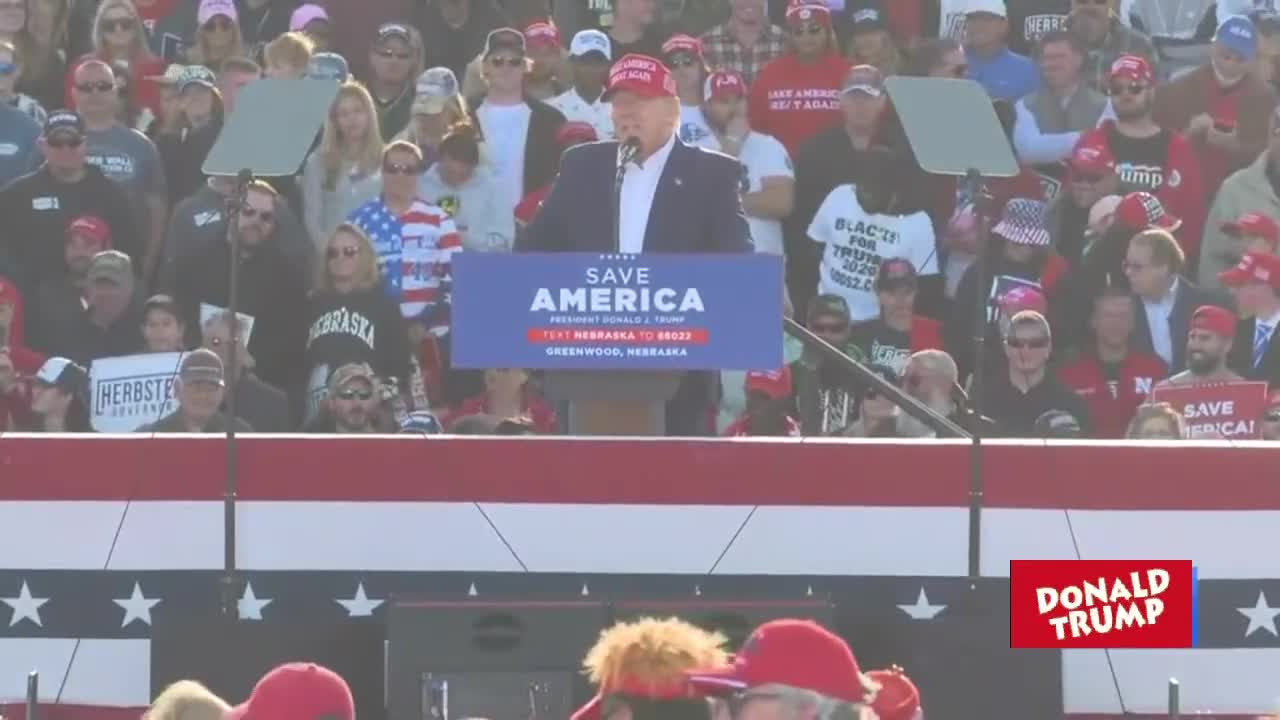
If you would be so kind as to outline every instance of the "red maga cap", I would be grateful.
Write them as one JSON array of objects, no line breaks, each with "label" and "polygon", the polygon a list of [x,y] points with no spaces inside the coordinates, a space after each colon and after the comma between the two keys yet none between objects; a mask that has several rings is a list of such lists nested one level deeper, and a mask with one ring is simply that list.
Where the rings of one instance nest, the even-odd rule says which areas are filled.
[{"label": "red maga cap", "polygon": [[734,691],[771,684],[781,684],[816,692],[827,697],[848,702],[862,702],[872,686],[869,678],[863,675],[849,646],[838,636],[810,620],[783,619],[765,623],[755,630],[735,656],[732,666],[689,672],[690,683],[707,691]]},{"label": "red maga cap", "polygon": [[785,19],[786,23],[817,22],[827,26],[831,25],[831,18],[830,11],[825,4],[819,3],[812,0],[791,0],[785,12]]},{"label": "red maga cap", "polygon": [[1122,55],[1112,63],[1108,75],[1108,79],[1120,79],[1148,84],[1154,82],[1154,76],[1150,64],[1145,58],[1135,55]]},{"label": "red maga cap", "polygon": [[226,716],[227,720],[315,720],[322,717],[337,720],[354,720],[355,714],[354,703],[350,689],[341,676],[331,670],[313,663],[294,662],[281,665],[270,671],[258,681],[246,702],[232,709]]},{"label": "red maga cap", "polygon": [[790,368],[784,365],[780,370],[758,370],[750,371],[746,374],[744,386],[746,392],[758,391],[774,399],[781,399],[789,396],[792,391],[792,381]]},{"label": "red maga cap", "polygon": [[1116,165],[1115,157],[1108,144],[1102,142],[1084,139],[1087,135],[1074,147],[1069,163],[1073,171],[1078,174],[1093,177],[1109,175],[1115,171]]},{"label": "red maga cap", "polygon": [[80,235],[95,241],[103,250],[111,248],[111,231],[106,222],[98,216],[90,215],[83,215],[74,219],[68,226],[67,231],[68,237],[75,235]]},{"label": "red maga cap", "polygon": [[612,65],[610,70],[603,99],[608,100],[617,91],[627,91],[646,97],[676,97],[675,81],[667,67],[661,61],[648,56],[634,53],[626,55]]},{"label": "red maga cap", "polygon": [[578,121],[568,121],[561,125],[555,134],[555,142],[562,147],[578,143],[593,142],[599,139],[596,131],[589,123]]},{"label": "red maga cap", "polygon": [[1235,220],[1221,224],[1221,231],[1236,236],[1242,236],[1246,235],[1260,237],[1270,242],[1273,248],[1280,242],[1280,226],[1269,216],[1255,212],[1249,212],[1240,216]]},{"label": "red maga cap", "polygon": [[1226,338],[1232,338],[1235,334],[1237,319],[1235,315],[1229,311],[1216,305],[1202,305],[1195,310],[1190,321],[1190,329],[1207,331]]},{"label": "red maga cap", "polygon": [[701,58],[703,54],[703,47],[701,42],[698,38],[685,34],[675,34],[662,44],[661,48],[662,54],[667,56],[679,53],[686,53]]},{"label": "red maga cap", "polygon": [[716,100],[730,98],[741,98],[746,96],[747,92],[746,84],[742,76],[736,71],[722,69],[712,72],[705,81],[704,96],[709,100]]},{"label": "red maga cap", "polygon": [[1163,229],[1171,232],[1177,230],[1181,225],[1181,220],[1169,214],[1156,196],[1146,192],[1131,192],[1122,198],[1115,211],[1115,219],[1125,227],[1138,231],[1153,228]]},{"label": "red maga cap", "polygon": [[525,27],[523,33],[527,47],[558,47],[561,43],[561,38],[558,30],[553,24],[546,22],[534,22]]},{"label": "red maga cap", "polygon": [[1280,289],[1280,257],[1265,253],[1250,252],[1245,254],[1236,266],[1218,274],[1218,279],[1227,287],[1238,287],[1255,283],[1268,285],[1274,288]]}]

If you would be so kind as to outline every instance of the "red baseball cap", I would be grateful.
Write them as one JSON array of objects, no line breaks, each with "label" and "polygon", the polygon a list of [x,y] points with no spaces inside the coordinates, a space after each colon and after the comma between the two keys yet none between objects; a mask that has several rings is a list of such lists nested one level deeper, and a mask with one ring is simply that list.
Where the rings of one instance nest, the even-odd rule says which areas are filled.
[{"label": "red baseball cap", "polygon": [[1265,253],[1250,252],[1245,254],[1236,266],[1218,274],[1219,279],[1226,287],[1238,287],[1255,283],[1265,284],[1280,290],[1280,257]]},{"label": "red baseball cap", "polygon": [[525,27],[523,33],[527,47],[558,47],[561,43],[561,38],[557,28],[549,22],[534,22]]},{"label": "red baseball cap", "polygon": [[1096,177],[1105,176],[1115,172],[1116,162],[1114,155],[1107,143],[1089,139],[1086,135],[1074,148],[1069,159],[1070,168],[1077,174]]},{"label": "red baseball cap", "polygon": [[1234,236],[1256,236],[1264,239],[1271,243],[1274,248],[1280,241],[1280,226],[1269,216],[1255,212],[1250,212],[1239,216],[1236,220],[1226,222],[1221,225],[1221,231]]},{"label": "red baseball cap", "polygon": [[1122,198],[1115,211],[1115,220],[1124,226],[1137,231],[1153,228],[1163,229],[1171,232],[1177,230],[1181,225],[1181,220],[1169,214],[1156,196],[1146,192],[1131,192]]},{"label": "red baseball cap", "polygon": [[763,624],[754,631],[737,654],[732,666],[689,672],[690,684],[707,692],[734,691],[770,684],[781,684],[812,691],[833,699],[856,703],[863,701],[874,684],[862,673],[850,647],[839,637],[811,620],[781,619]]},{"label": "red baseball cap", "polygon": [[92,215],[83,215],[74,219],[68,226],[67,230],[68,238],[72,235],[81,235],[94,241],[104,249],[111,249],[111,230],[105,221],[99,217]]},{"label": "red baseball cap", "polygon": [[1048,309],[1046,299],[1043,293],[1030,286],[1020,285],[1009,290],[999,297],[998,302],[999,307],[1008,317],[1025,310],[1031,310],[1043,314],[1047,313]]},{"label": "red baseball cap", "polygon": [[569,121],[562,124],[555,133],[555,140],[557,144],[563,147],[578,143],[593,142],[598,141],[598,135],[593,127],[588,123],[580,121]]},{"label": "red baseball cap", "polygon": [[735,99],[745,97],[747,93],[746,83],[741,75],[735,71],[722,69],[712,72],[706,79],[704,89],[704,95],[708,100]]},{"label": "red baseball cap", "polygon": [[1116,59],[1109,68],[1108,79],[1120,79],[1150,84],[1154,82],[1154,76],[1149,62],[1141,56],[1133,55],[1123,55]]},{"label": "red baseball cap", "polygon": [[895,666],[886,670],[878,670],[867,673],[868,677],[879,686],[870,705],[878,720],[914,720],[921,717],[920,696],[917,688],[900,667]]},{"label": "red baseball cap", "polygon": [[645,55],[632,53],[624,56],[611,67],[602,99],[607,100],[617,91],[628,91],[646,97],[676,97],[675,81],[666,65],[654,58]]},{"label": "red baseball cap", "polygon": [[744,385],[746,392],[756,391],[761,392],[773,399],[781,399],[789,396],[792,391],[792,381],[790,367],[785,365],[781,369],[764,371],[758,370],[749,371],[746,375]]},{"label": "red baseball cap", "polygon": [[697,38],[686,34],[675,34],[663,43],[661,50],[662,54],[667,56],[679,53],[686,53],[699,58],[703,57],[703,49],[701,41]]},{"label": "red baseball cap", "polygon": [[278,666],[260,678],[247,701],[229,710],[224,720],[318,720],[322,718],[336,720],[355,720],[354,701],[349,687],[343,678],[333,671],[313,663],[294,662]]},{"label": "red baseball cap", "polygon": [[826,5],[812,0],[793,0],[788,4],[784,18],[786,23],[817,22],[829,27],[832,21],[830,11]]},{"label": "red baseball cap", "polygon": [[1237,319],[1233,313],[1221,307],[1213,305],[1202,305],[1195,310],[1190,321],[1190,330],[1202,330],[1213,333],[1228,339],[1235,336]]}]

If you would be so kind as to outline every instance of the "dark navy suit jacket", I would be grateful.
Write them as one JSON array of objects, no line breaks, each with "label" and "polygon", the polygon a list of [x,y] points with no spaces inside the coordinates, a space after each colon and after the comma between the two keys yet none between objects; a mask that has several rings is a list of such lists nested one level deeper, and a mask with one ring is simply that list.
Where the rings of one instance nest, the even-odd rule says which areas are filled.
[{"label": "dark navy suit jacket", "polygon": [[[643,251],[647,253],[728,253],[752,251],[753,247],[739,192],[741,165],[732,157],[685,144],[676,138],[655,191],[645,235]],[[613,211],[618,142],[606,141],[573,147],[562,156],[560,171],[547,198],[515,248],[521,252],[614,252]],[[666,431],[671,436],[708,435],[710,411],[714,401],[717,374],[689,371],[666,409]]]},{"label": "dark navy suit jacket", "polygon": [[[746,217],[739,196],[740,163],[732,157],[684,144],[677,136],[656,189],[645,234],[644,252],[688,253],[749,252],[752,248]],[[612,222],[618,144],[615,140],[577,146],[567,151],[561,160],[560,171],[547,198],[517,246],[518,251],[547,252],[614,252]]]}]

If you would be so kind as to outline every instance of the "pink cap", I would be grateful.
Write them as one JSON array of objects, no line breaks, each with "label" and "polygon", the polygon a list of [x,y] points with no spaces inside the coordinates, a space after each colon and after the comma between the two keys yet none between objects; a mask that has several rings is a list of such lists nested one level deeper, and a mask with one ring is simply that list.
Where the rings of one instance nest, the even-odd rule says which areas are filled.
[{"label": "pink cap", "polygon": [[291,16],[289,27],[291,31],[301,31],[310,23],[317,20],[330,21],[330,17],[325,9],[319,5],[312,3],[306,3],[297,7]]},{"label": "pink cap", "polygon": [[201,0],[197,14],[197,20],[199,25],[203,25],[215,17],[219,16],[223,16],[233,21],[238,21],[238,14],[233,0]]}]

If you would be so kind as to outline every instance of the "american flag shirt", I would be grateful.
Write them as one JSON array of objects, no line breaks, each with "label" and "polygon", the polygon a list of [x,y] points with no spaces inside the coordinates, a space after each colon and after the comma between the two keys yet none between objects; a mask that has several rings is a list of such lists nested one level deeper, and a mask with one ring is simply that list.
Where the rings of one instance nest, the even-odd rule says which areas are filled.
[{"label": "american flag shirt", "polygon": [[461,249],[461,238],[451,217],[442,208],[416,199],[406,213],[396,216],[379,197],[368,202],[351,213],[350,220],[369,236],[378,260],[378,268],[386,292],[400,303],[401,312],[405,318],[421,320],[432,335],[443,336],[449,332],[449,307],[451,299],[451,264],[453,255]]}]

